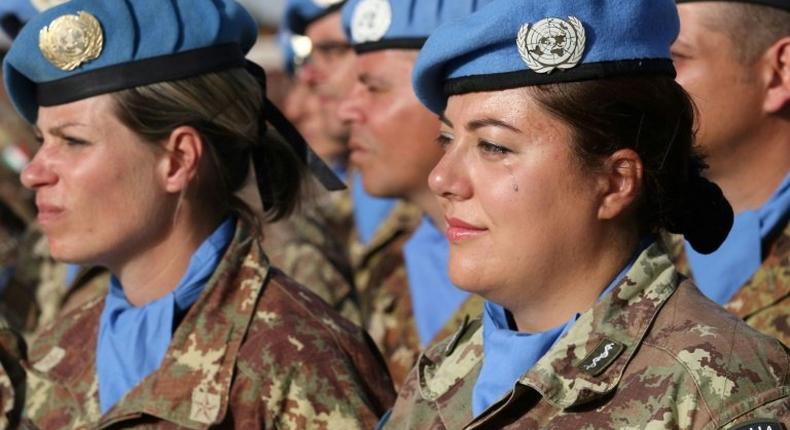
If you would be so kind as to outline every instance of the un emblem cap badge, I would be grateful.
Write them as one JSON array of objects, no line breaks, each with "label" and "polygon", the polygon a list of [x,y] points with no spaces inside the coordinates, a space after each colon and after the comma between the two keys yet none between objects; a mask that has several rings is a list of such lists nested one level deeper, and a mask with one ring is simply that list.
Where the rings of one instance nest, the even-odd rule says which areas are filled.
[{"label": "un emblem cap badge", "polygon": [[353,13],[351,24],[351,35],[354,43],[375,42],[381,40],[390,28],[392,20],[392,11],[391,6],[388,0],[362,0],[356,7]]},{"label": "un emblem cap badge", "polygon": [[549,73],[556,69],[567,69],[575,67],[580,61],[585,49],[586,37],[583,25],[577,17],[570,17],[566,20],[560,18],[550,17],[541,20],[533,24],[527,23],[520,27],[517,37],[517,46],[520,56],[530,69],[538,73]]},{"label": "un emblem cap badge", "polygon": [[86,11],[81,11],[76,14],[59,16],[48,25],[41,29],[39,36],[39,48],[46,59],[55,66],[64,71],[72,71],[87,62],[94,60],[100,56],[103,48],[104,40],[101,25],[96,17]]}]

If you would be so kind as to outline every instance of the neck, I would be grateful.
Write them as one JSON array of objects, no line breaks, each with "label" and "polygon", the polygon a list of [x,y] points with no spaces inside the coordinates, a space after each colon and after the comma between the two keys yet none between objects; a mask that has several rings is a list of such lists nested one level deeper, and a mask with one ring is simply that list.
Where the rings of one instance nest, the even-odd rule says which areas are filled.
[{"label": "neck", "polygon": [[176,214],[172,225],[163,228],[159,235],[132,256],[124,261],[110,265],[109,269],[120,281],[128,301],[133,305],[139,307],[163,297],[176,289],[187,269],[192,255],[218,225],[221,220],[221,216],[207,217],[196,216],[200,212],[187,208],[185,204]]},{"label": "neck", "polygon": [[790,170],[790,120],[778,118],[769,123],[746,142],[732,146],[729,151],[719,151],[723,154],[711,154],[707,161],[711,166],[706,176],[719,185],[736,214],[761,207],[771,196]]},{"label": "neck", "polygon": [[601,294],[628,262],[638,244],[638,236],[634,234],[625,234],[621,231],[610,231],[606,234],[600,234],[597,241],[584,239],[587,244],[577,245],[567,258],[562,258],[559,269],[555,273],[540,280],[541,284],[529,289],[529,294],[524,294],[525,300],[506,306],[512,314],[518,330],[523,332],[538,333],[554,328],[568,321],[574,314],[586,312],[597,302]]},{"label": "neck", "polygon": [[430,217],[434,225],[441,231],[446,231],[446,223],[444,217],[444,212],[436,196],[428,189],[426,183],[426,188],[408,197],[407,200],[414,204]]}]

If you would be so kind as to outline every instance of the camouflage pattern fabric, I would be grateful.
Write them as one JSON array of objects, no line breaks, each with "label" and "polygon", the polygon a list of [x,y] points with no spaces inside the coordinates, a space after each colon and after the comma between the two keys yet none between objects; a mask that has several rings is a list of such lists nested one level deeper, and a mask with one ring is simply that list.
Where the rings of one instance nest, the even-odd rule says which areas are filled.
[{"label": "camouflage pattern fabric", "polygon": [[66,264],[54,261],[49,253],[46,239],[34,223],[22,240],[18,250],[19,258],[18,265],[6,288],[0,294],[0,313],[6,317],[10,327],[22,334],[28,342],[32,341],[37,331],[65,313],[95,298],[104,296],[108,289],[110,278],[109,272],[100,268],[85,269],[79,273],[71,285],[66,284]]},{"label": "camouflage pattern fabric", "polygon": [[20,360],[25,357],[26,350],[24,342],[10,327],[5,319],[0,315],[0,429],[13,429],[18,427],[23,396],[19,396],[15,393],[24,392],[25,373]]},{"label": "camouflage pattern fabric", "polygon": [[298,282],[306,286],[329,304],[345,318],[359,325],[363,324],[358,296],[354,283],[347,244],[352,230],[353,220],[350,190],[328,193],[324,193],[316,198],[305,201],[300,212],[283,221],[264,227],[265,234],[264,247],[273,264]]},{"label": "camouflage pattern fabric", "polygon": [[178,326],[161,366],[128,393],[104,416],[100,415],[95,360],[96,339],[104,298],[97,299],[61,318],[41,332],[30,348],[29,359],[25,364],[27,377],[23,425],[43,429],[122,428],[192,428],[369,429],[395,397],[383,362],[367,336],[352,324],[341,318],[318,297],[270,266],[259,241],[244,223],[240,221],[235,237],[220,265],[203,293]]},{"label": "camouflage pattern fabric", "polygon": [[[365,327],[384,356],[397,390],[415,364],[422,349],[414,317],[404,259],[402,251],[405,243],[420,224],[423,211],[407,202],[400,202],[377,231],[369,243],[365,246],[356,241],[352,248],[352,259],[355,269],[355,277],[360,294]],[[437,334],[436,339],[441,339],[454,332],[466,318],[481,315],[483,300],[472,295]]]},{"label": "camouflage pattern fabric", "polygon": [[[758,270],[724,307],[729,311],[740,317],[748,324],[757,330],[770,336],[776,337],[786,345],[790,345],[790,222],[787,222],[784,228],[769,245],[765,252],[766,256],[761,266]],[[682,236],[665,236],[664,240],[670,250],[678,270],[685,275],[693,278],[684,250]]]},{"label": "camouflage pattern fabric", "polygon": [[773,421],[773,429],[779,429],[778,422],[790,423],[790,368],[788,350],[775,339],[760,334],[703,296],[691,282],[677,273],[663,247],[655,243],[645,251],[613,292],[580,317],[570,331],[557,342],[537,364],[514,383],[514,389],[476,418],[472,418],[472,390],[482,365],[482,329],[479,319],[466,325],[457,334],[426,351],[404,385],[385,429],[698,429],[741,428],[740,424],[754,420]]}]

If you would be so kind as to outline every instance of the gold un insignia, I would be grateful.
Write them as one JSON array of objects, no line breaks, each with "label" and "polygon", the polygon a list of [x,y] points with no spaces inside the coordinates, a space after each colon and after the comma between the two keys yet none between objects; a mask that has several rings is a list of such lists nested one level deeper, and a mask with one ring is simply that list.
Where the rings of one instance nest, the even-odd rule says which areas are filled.
[{"label": "gold un insignia", "polygon": [[82,65],[99,57],[102,51],[104,42],[101,24],[92,14],[81,10],[77,15],[66,15],[58,17],[40,31],[39,40],[39,48],[50,63],[64,71],[72,71]]},{"label": "gold un insignia", "polygon": [[567,69],[575,67],[580,61],[586,45],[586,37],[583,25],[577,17],[568,17],[568,20],[557,18],[545,18],[533,24],[528,23],[521,26],[517,36],[517,48],[522,59],[532,71],[539,73],[549,73],[556,69]]}]

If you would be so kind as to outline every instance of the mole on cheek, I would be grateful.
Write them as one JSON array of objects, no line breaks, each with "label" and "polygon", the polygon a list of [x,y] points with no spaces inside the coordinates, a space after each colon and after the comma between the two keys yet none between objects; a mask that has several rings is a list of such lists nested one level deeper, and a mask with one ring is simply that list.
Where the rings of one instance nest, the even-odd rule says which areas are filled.
[{"label": "mole on cheek", "polygon": [[506,162],[505,161],[505,166],[510,175],[512,183],[512,188],[514,192],[518,192],[519,191],[519,187],[514,174],[513,169],[510,163]]}]

